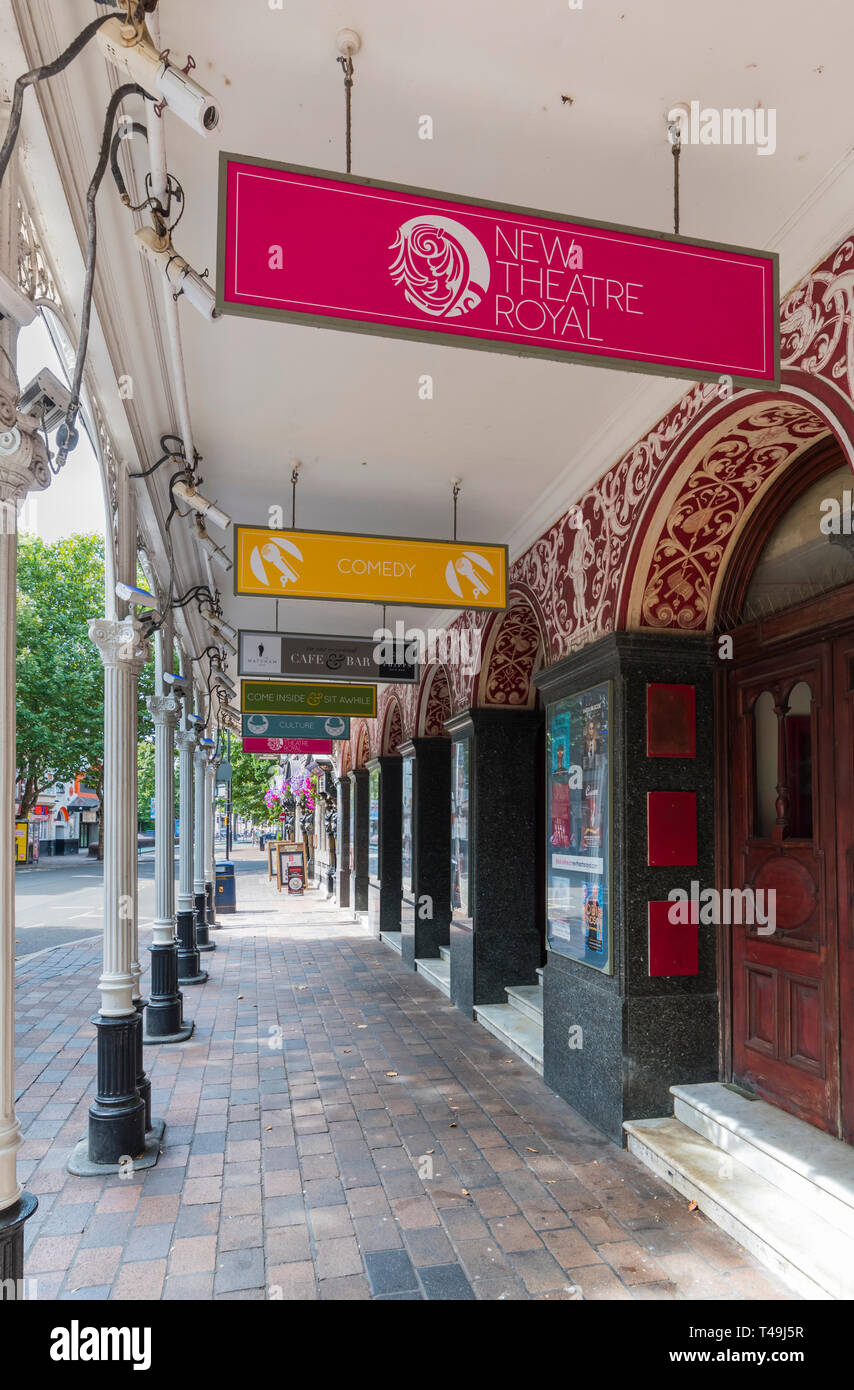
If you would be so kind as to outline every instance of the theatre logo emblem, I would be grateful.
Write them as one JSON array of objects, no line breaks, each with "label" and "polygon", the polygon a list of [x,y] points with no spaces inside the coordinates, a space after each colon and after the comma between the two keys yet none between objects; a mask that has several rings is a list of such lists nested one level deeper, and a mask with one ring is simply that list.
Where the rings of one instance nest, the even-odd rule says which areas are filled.
[{"label": "theatre logo emblem", "polygon": [[[460,557],[455,560],[449,560],[446,567],[445,576],[448,587],[457,598],[467,597],[473,600],[489,594],[487,575],[492,576],[494,572],[492,564],[482,555],[474,551],[464,551]],[[465,579],[468,592],[464,592],[460,579]]]},{"label": "theatre logo emblem", "polygon": [[484,248],[471,230],[456,220],[444,216],[426,213],[402,223],[390,248],[396,255],[389,269],[393,284],[402,285],[405,299],[422,312],[434,318],[457,318],[473,310],[482,302],[490,283],[490,263]]},{"label": "theatre logo emblem", "polygon": [[91,1362],[114,1361],[132,1362],[134,1371],[148,1371],[151,1366],[151,1328],[81,1326],[78,1320],[72,1320],[69,1327],[54,1327],[51,1332],[50,1358],[58,1362]]},{"label": "theatre logo emblem", "polygon": [[268,588],[285,589],[289,582],[294,582],[300,577],[294,562],[303,562],[303,556],[297,545],[283,536],[279,536],[253,548],[250,558],[250,568],[254,577],[259,583]]}]

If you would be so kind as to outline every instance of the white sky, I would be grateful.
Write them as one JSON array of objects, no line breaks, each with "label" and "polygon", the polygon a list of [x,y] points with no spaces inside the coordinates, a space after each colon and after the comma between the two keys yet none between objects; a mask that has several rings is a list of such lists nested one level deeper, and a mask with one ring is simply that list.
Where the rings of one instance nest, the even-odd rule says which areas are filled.
[{"label": "white sky", "polygon": [[[50,487],[43,492],[30,493],[18,519],[20,530],[38,535],[47,543],[76,534],[90,533],[105,534],[105,516],[99,465],[86,433],[79,421],[79,443],[58,475],[53,475]],[[43,367],[49,367],[61,381],[67,381],[67,374],[55,351],[41,316],[18,334],[17,367],[21,389],[25,388]],[[55,440],[51,435],[51,447],[55,452]]]}]

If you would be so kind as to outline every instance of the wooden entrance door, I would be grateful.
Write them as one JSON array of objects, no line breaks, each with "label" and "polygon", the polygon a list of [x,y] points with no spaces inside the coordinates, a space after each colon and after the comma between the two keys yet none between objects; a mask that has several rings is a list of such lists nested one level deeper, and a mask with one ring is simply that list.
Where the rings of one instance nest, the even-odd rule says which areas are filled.
[{"label": "wooden entrance door", "polygon": [[[854,837],[852,833],[854,694],[835,701],[840,671],[854,673],[842,650],[854,656],[854,638],[835,643],[801,638],[796,647],[740,665],[730,676],[731,750],[730,811],[732,888],[750,887],[776,893],[776,927],[732,923],[731,932],[733,1078],[768,1100],[833,1134],[841,1133],[839,955],[838,913],[844,903],[845,932],[850,935],[854,880]],[[837,781],[847,806],[845,828],[837,824]],[[837,882],[837,858],[843,869]]]},{"label": "wooden entrance door", "polygon": [[835,691],[834,720],[835,748],[838,907],[839,991],[841,1077],[841,1137],[854,1144],[854,633],[836,639],[834,646],[834,687]]}]

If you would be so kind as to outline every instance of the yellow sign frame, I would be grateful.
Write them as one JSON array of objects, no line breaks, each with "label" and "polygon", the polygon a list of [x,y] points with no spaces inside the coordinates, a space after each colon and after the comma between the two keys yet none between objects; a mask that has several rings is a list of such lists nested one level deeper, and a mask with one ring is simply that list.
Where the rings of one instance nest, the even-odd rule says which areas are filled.
[{"label": "yellow sign frame", "polygon": [[440,540],[234,525],[234,595],[392,604],[413,607],[505,611],[508,603],[509,564],[508,547],[504,544]]}]

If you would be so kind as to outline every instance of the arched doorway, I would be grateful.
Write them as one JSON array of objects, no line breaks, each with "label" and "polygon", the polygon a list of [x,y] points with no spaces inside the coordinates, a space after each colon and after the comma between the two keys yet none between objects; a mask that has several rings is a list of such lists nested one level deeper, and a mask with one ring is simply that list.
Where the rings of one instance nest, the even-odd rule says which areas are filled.
[{"label": "arched doorway", "polygon": [[752,889],[755,907],[752,923],[738,916],[720,927],[723,1060],[725,1074],[761,1097],[839,1137],[854,1143],[854,726],[854,546],[851,471],[836,441],[824,438],[790,468],[742,532],[724,576],[717,607],[720,663],[718,678],[719,892]]}]

